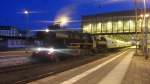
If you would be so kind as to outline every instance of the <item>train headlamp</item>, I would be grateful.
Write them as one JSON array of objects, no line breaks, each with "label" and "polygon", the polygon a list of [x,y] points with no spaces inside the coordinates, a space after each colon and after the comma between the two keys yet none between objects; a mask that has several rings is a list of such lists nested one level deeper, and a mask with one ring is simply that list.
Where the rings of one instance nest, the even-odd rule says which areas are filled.
[{"label": "train headlamp", "polygon": [[37,48],[38,52],[39,51],[43,50],[41,48]]},{"label": "train headlamp", "polygon": [[38,52],[43,51],[47,51],[49,55],[50,54],[52,53],[56,51],[55,50],[54,48],[38,48],[36,49]]},{"label": "train headlamp", "polygon": [[49,53],[52,53],[56,50],[54,48],[50,48],[49,51]]}]

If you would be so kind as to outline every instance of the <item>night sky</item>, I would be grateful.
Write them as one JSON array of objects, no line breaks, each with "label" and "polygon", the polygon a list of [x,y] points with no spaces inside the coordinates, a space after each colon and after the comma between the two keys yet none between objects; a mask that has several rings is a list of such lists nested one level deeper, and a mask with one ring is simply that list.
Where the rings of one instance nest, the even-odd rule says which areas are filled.
[{"label": "night sky", "polygon": [[[62,15],[66,15],[70,17],[72,21],[73,20],[80,20],[80,19],[82,15],[86,15],[98,13],[110,12],[115,11],[119,11],[133,9],[134,7],[132,0],[0,0],[0,25],[10,25],[15,26],[21,29],[29,28],[32,29],[38,29],[45,28],[49,23],[44,21],[53,21],[58,17]],[[80,24],[78,23],[73,23],[68,25],[68,28],[80,28]],[[28,17],[28,19],[22,12],[25,10],[27,10],[31,12]]]}]

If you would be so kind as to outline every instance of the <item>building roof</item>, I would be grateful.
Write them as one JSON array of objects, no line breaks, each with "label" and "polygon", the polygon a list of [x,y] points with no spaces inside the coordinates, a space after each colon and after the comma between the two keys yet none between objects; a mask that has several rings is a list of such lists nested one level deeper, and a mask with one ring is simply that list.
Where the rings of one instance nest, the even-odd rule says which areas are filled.
[{"label": "building roof", "polygon": [[0,30],[9,30],[16,29],[16,27],[10,26],[0,26]]},{"label": "building roof", "polygon": [[[94,16],[97,17],[107,17],[120,16],[135,16],[135,10],[127,10],[125,11],[119,11],[106,13],[102,13],[91,15],[86,15],[82,17],[84,18],[88,18],[89,16],[89,18]],[[141,9],[138,9],[137,14],[140,15],[143,13]],[[147,12],[150,12],[150,9],[147,9]]]}]

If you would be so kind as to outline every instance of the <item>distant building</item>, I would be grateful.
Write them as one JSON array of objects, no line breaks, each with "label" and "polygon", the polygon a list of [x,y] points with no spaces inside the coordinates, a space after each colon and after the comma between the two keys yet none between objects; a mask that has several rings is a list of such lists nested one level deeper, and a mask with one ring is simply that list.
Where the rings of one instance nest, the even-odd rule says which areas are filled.
[{"label": "distant building", "polygon": [[21,35],[18,30],[14,27],[10,26],[0,26],[0,36],[20,36]]},{"label": "distant building", "polygon": [[18,30],[14,27],[10,26],[0,26],[0,45],[2,49],[9,48],[18,48],[25,47],[25,40],[24,42],[23,38],[21,38],[21,35]]},{"label": "distant building", "polygon": [[40,41],[33,37],[28,37],[27,39],[26,35],[22,34],[18,29],[12,26],[0,26],[0,47],[1,51],[2,49],[17,48],[25,48],[30,46],[39,45],[39,46],[42,45],[41,41]]}]

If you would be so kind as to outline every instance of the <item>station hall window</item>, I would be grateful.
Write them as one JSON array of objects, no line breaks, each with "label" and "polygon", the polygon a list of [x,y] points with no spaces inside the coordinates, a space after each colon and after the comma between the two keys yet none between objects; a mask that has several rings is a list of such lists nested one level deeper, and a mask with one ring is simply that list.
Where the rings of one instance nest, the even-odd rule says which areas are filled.
[{"label": "station hall window", "polygon": [[123,32],[123,22],[124,21],[120,20],[118,22],[118,32]]},{"label": "station hall window", "polygon": [[97,33],[101,33],[101,22],[100,22],[98,23],[97,24]]},{"label": "station hall window", "polygon": [[124,32],[129,32],[130,25],[129,20],[125,20],[124,23]]}]

